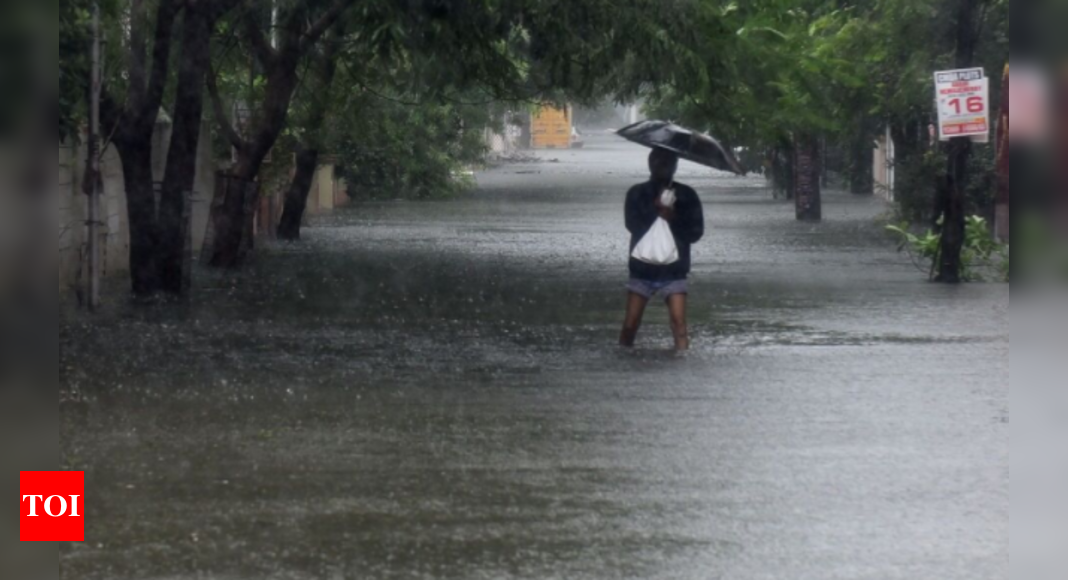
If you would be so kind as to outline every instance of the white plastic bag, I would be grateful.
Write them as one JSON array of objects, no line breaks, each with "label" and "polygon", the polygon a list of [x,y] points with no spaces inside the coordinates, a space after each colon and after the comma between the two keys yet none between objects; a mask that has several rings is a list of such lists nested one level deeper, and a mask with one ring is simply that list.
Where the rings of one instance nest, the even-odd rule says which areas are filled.
[{"label": "white plastic bag", "polygon": [[669,223],[659,216],[650,229],[639,242],[632,253],[632,257],[643,262],[655,265],[668,265],[679,261],[678,251]]},{"label": "white plastic bag", "polygon": [[662,205],[668,208],[673,208],[675,204],[676,200],[676,195],[674,189],[667,189],[661,194],[660,201]]}]

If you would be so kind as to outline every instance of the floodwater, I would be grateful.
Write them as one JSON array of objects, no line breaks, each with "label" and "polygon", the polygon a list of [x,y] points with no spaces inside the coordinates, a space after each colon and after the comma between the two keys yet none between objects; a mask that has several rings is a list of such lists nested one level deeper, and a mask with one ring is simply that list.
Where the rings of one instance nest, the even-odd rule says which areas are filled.
[{"label": "floodwater", "polygon": [[1008,575],[1008,286],[931,286],[881,231],[879,200],[829,193],[822,225],[795,223],[790,205],[771,199],[760,178],[736,178],[684,164],[679,177],[702,193],[709,233],[695,249],[691,296],[692,352],[674,357],[665,307],[652,306],[635,352],[614,347],[622,317],[627,238],[621,222],[626,187],[644,179],[644,150],[595,135],[585,150],[538,153],[543,162],[508,165],[478,174],[479,189],[450,201],[363,203],[314,221],[303,244],[261,247],[252,266],[238,275],[201,272],[190,304],[141,308],[118,305],[95,319],[66,312],[60,317],[63,467],[86,471],[86,542],[62,547],[62,575],[74,579],[343,579],[1000,580]]}]

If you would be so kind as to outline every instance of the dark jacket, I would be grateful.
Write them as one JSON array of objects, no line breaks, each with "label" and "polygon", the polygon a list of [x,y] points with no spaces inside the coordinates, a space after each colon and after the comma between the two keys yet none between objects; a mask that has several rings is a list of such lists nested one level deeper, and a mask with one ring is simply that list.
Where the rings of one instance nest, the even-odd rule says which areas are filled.
[{"label": "dark jacket", "polygon": [[[686,185],[675,183],[674,187],[677,200],[675,206],[676,218],[670,223],[679,254],[679,261],[669,265],[651,265],[630,257],[629,268],[632,278],[658,281],[686,279],[691,269],[691,245],[699,241],[704,235],[704,220],[702,204],[696,192]],[[630,254],[659,216],[655,206],[656,196],[660,193],[656,184],[650,181],[633,187],[628,193],[626,201],[625,214],[626,227],[631,234]]]}]

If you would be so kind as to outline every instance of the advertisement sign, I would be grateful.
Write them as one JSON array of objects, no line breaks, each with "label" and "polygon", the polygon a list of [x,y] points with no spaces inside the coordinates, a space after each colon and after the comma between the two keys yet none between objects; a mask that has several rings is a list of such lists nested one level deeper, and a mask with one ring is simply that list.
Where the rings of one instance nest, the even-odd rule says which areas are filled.
[{"label": "advertisement sign", "polygon": [[988,140],[991,127],[990,116],[989,81],[982,68],[936,72],[935,76],[936,94],[939,117],[939,134],[942,141],[960,137],[979,137]]}]

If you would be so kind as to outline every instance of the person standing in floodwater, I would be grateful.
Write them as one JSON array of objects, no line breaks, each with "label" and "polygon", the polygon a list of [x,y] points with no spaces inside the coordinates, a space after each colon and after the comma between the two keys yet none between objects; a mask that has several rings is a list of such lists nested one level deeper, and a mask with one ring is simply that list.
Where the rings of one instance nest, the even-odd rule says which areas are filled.
[{"label": "person standing in floodwater", "polygon": [[[634,186],[627,194],[625,209],[625,224],[631,235],[630,251],[631,253],[659,216],[669,223],[678,250],[679,260],[669,265],[648,264],[631,257],[629,264],[630,281],[627,285],[628,295],[626,316],[619,343],[625,347],[633,347],[649,300],[659,293],[667,303],[676,350],[684,351],[690,346],[686,316],[688,285],[687,279],[691,268],[691,246],[704,236],[703,208],[699,197],[693,188],[674,182],[679,160],[677,155],[667,150],[654,148],[649,157],[650,181]],[[661,204],[661,194],[669,189],[675,189],[676,202],[672,208]]]}]

